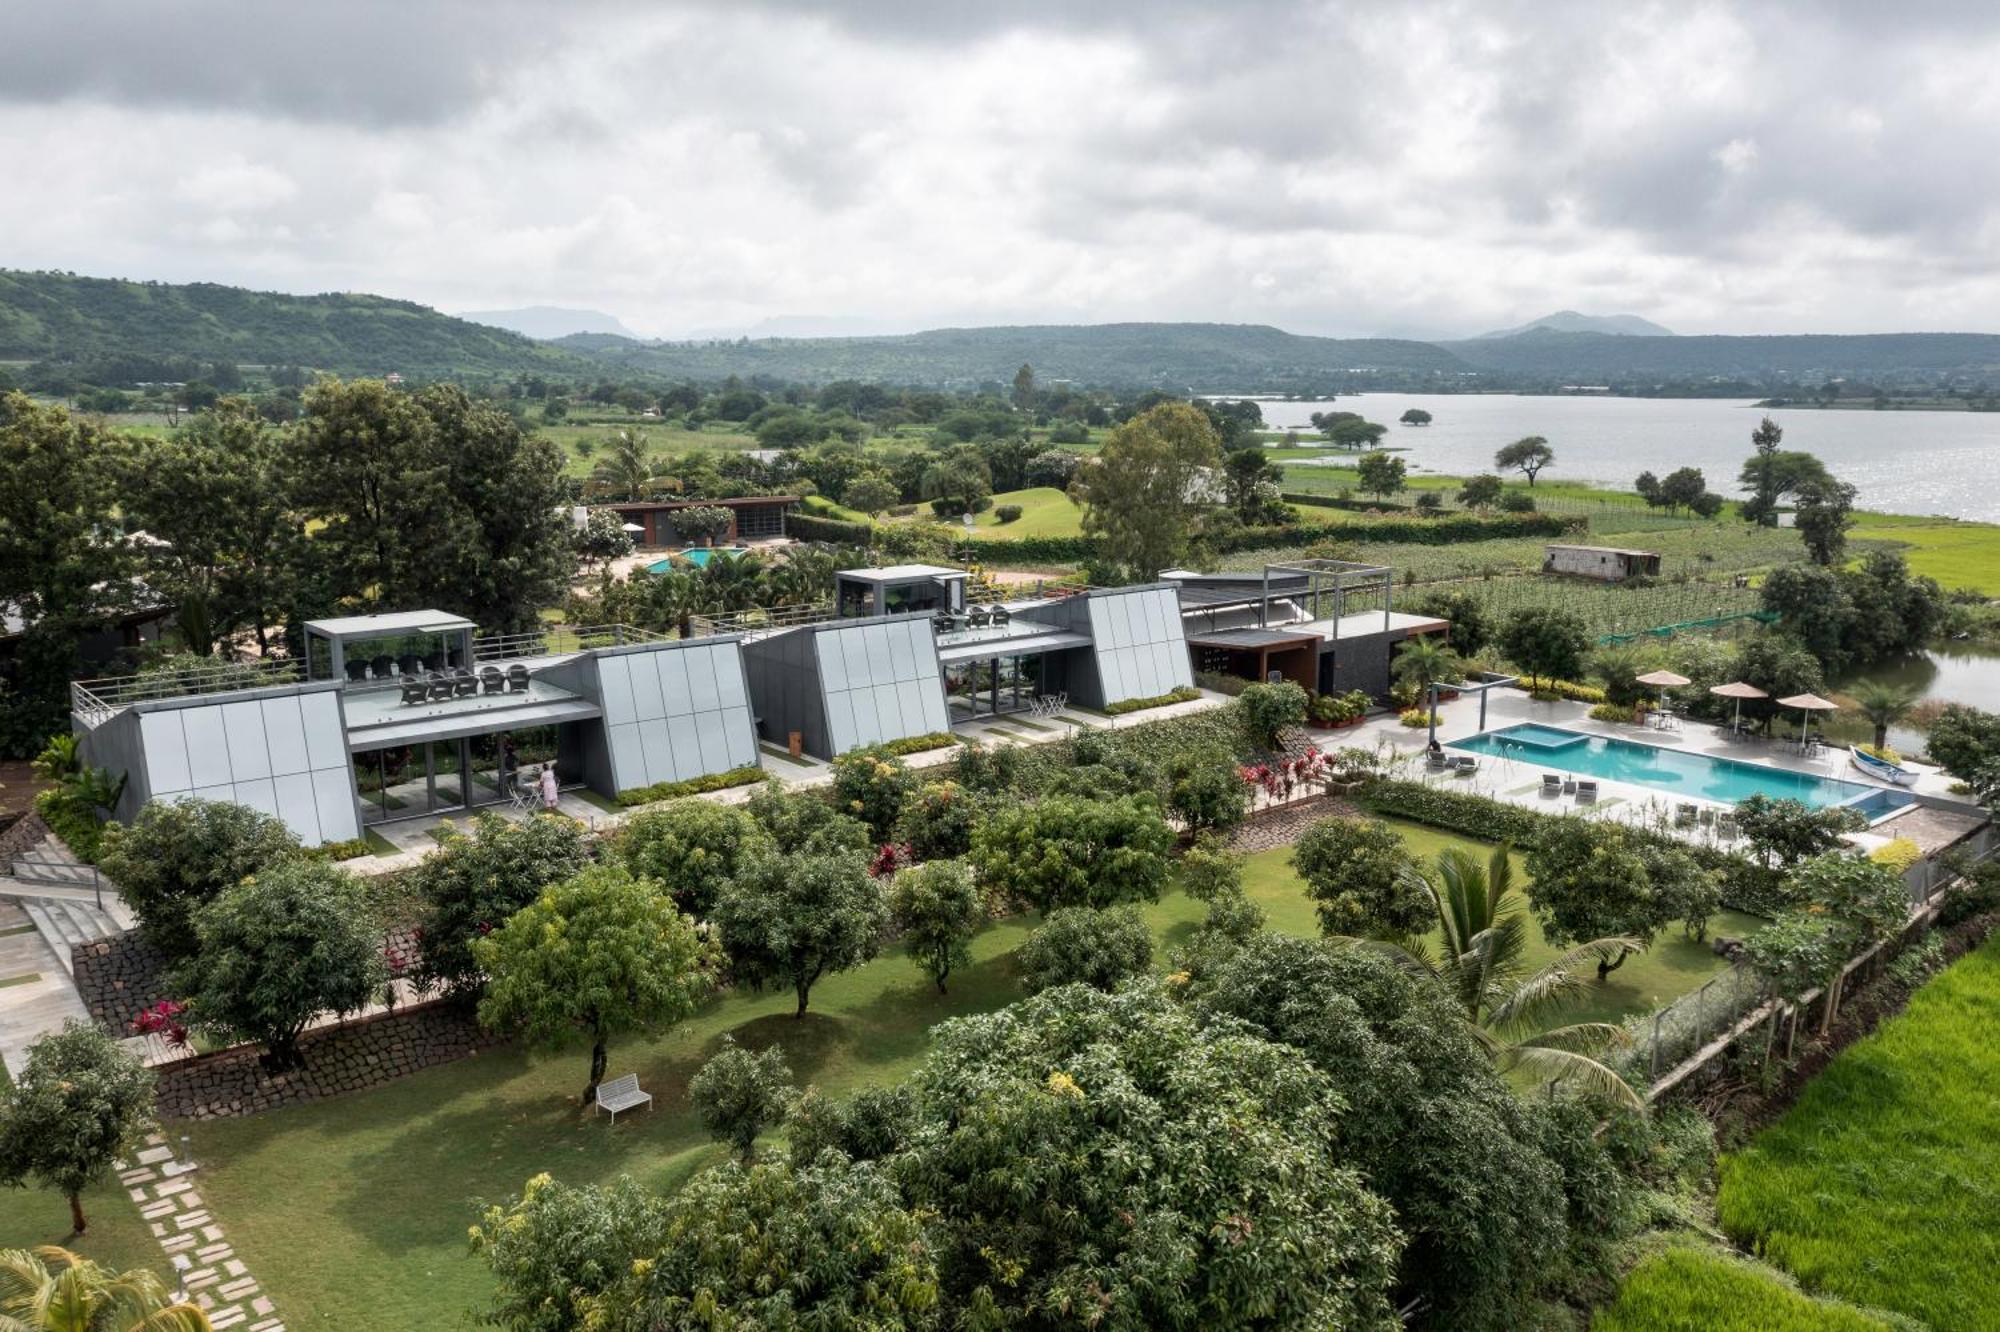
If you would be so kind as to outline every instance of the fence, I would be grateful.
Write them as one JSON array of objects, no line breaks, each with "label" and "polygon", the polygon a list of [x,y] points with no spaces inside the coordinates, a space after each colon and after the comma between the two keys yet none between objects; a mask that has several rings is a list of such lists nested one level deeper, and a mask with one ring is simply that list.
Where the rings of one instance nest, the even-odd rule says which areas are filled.
[{"label": "fence", "polygon": [[1912,916],[1901,931],[1858,952],[1843,965],[1832,985],[1812,989],[1793,1002],[1773,994],[1756,969],[1741,961],[1689,994],[1626,1027],[1634,1037],[1632,1045],[1611,1062],[1627,1078],[1644,1077],[1650,1102],[1694,1077],[1759,1027],[1765,1028],[1767,1057],[1783,1031],[1785,1048],[1789,1053],[1802,1023],[1823,1022],[1859,973],[1864,983],[1930,928],[1942,894],[1959,876],[1958,865],[1983,861],[1994,853],[1991,825],[1981,830],[1950,867],[1933,858],[1916,863],[1904,875],[1912,900]]}]

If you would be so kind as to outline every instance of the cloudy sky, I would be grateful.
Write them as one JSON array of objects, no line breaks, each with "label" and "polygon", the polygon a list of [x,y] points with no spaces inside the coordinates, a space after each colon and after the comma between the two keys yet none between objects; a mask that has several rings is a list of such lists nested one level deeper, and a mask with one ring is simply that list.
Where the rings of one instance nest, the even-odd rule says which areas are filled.
[{"label": "cloudy sky", "polygon": [[1642,314],[1684,333],[2000,329],[2000,9],[1976,3],[1311,3],[1286,0],[1083,0],[668,3],[368,0],[306,6],[258,0],[0,0],[0,265],[282,289],[376,291],[458,310],[545,303],[598,308],[651,335],[740,329],[814,316],[891,332],[949,323],[1221,320],[1337,334],[1478,332],[1563,308]]}]

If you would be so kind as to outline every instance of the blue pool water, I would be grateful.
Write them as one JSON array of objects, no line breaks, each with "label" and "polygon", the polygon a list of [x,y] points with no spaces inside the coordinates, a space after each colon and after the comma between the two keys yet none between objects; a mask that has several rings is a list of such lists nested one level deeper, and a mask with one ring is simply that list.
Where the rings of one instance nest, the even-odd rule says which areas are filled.
[{"label": "blue pool water", "polygon": [[1873,818],[1908,801],[1885,789],[1830,778],[1528,723],[1482,733],[1453,744],[1451,748],[1498,756],[1533,765],[1649,788],[1672,795],[1734,804],[1756,794],[1799,800],[1814,808],[1854,802]]},{"label": "blue pool water", "polygon": [[683,560],[703,569],[711,559],[719,555],[734,557],[745,553],[748,548],[736,547],[717,547],[713,548],[692,548],[656,562],[648,566],[649,572],[658,573],[666,572],[673,567],[676,560]]}]

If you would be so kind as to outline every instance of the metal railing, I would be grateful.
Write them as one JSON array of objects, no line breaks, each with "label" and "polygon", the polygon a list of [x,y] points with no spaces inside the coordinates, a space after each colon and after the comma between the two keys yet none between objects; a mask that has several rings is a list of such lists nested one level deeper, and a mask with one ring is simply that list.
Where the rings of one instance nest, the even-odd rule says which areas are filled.
[{"label": "metal railing", "polygon": [[713,614],[694,614],[689,617],[690,636],[697,638],[736,634],[754,638],[809,624],[819,623],[835,618],[835,605],[831,600],[804,605],[766,608],[760,607]]},{"label": "metal railing", "polygon": [[[135,703],[229,692],[303,682],[307,678],[303,662],[296,658],[265,658],[73,682],[70,687],[73,714],[87,726],[96,726],[122,708]],[[523,633],[477,636],[472,641],[472,664],[477,665],[569,655],[590,649],[628,644],[670,641],[673,636],[631,625],[615,623],[589,626],[555,626]],[[357,691],[401,688],[400,675],[339,680],[340,687]]]}]

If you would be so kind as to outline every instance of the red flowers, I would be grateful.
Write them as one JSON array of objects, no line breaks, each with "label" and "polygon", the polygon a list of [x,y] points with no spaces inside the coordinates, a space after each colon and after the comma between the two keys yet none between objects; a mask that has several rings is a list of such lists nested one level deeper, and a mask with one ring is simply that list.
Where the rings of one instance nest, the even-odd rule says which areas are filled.
[{"label": "red flowers", "polygon": [[1295,757],[1281,757],[1271,762],[1244,766],[1238,772],[1246,783],[1257,787],[1275,801],[1289,800],[1298,788],[1309,788],[1326,780],[1329,773],[1329,765],[1324,754],[1315,748]]},{"label": "red flowers", "polygon": [[136,1034],[161,1034],[172,1048],[187,1049],[190,1043],[187,1027],[177,1019],[186,1011],[184,1004],[170,1000],[162,1000],[139,1013],[131,1025]]},{"label": "red flowers", "polygon": [[871,877],[881,878],[912,863],[915,859],[912,846],[908,843],[883,843],[868,867]]}]

